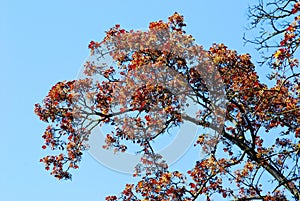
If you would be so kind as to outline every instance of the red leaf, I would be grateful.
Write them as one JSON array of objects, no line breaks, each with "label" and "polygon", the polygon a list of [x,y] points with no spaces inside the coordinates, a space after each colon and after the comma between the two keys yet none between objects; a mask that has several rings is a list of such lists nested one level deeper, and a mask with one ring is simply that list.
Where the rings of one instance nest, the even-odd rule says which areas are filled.
[{"label": "red leaf", "polygon": [[152,118],[148,115],[146,115],[145,118],[147,121],[150,121],[151,119]]}]

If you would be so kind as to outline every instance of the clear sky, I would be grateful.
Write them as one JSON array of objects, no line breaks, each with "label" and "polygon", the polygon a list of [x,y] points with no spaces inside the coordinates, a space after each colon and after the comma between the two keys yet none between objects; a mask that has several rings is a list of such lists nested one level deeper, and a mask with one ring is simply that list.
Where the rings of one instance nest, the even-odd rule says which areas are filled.
[{"label": "clear sky", "polygon": [[118,173],[104,167],[94,160],[89,154],[85,154],[78,170],[73,172],[73,181],[58,181],[47,172],[38,160],[48,153],[41,149],[43,141],[41,137],[46,125],[38,120],[33,111],[34,104],[41,101],[47,94],[52,85],[58,81],[74,79],[78,72],[84,60],[89,54],[87,47],[91,40],[100,41],[104,35],[104,32],[117,23],[127,29],[146,29],[150,21],[165,19],[176,11],[184,15],[187,25],[186,31],[196,38],[197,43],[207,48],[213,43],[224,43],[232,49],[236,49],[239,53],[250,52],[251,47],[244,47],[242,38],[247,22],[246,10],[250,1],[232,0],[195,1],[171,0],[162,1],[112,0],[107,1],[95,0],[54,0],[50,1],[20,0],[0,0],[0,123],[1,127],[0,164],[0,200],[7,201],[66,201],[71,200],[76,201],[87,200],[92,201],[103,200],[106,195],[119,193],[126,182],[132,181],[132,176]]}]

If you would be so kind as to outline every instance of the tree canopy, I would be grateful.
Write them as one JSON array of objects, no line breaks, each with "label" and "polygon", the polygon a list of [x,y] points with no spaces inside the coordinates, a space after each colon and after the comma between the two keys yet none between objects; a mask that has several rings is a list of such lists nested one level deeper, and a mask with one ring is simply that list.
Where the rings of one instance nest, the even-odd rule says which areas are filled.
[{"label": "tree canopy", "polygon": [[[49,124],[42,136],[46,143],[41,148],[56,150],[54,155],[46,156],[40,160],[51,174],[59,179],[71,179],[70,170],[78,168],[84,151],[89,149],[89,137],[95,128],[108,125],[112,132],[106,133],[104,149],[111,149],[116,152],[126,152],[131,143],[138,145],[141,159],[132,173],[140,179],[136,184],[127,184],[119,195],[106,197],[107,201],[120,200],[178,200],[187,201],[205,198],[209,201],[214,194],[220,194],[224,199],[243,200],[259,199],[266,200],[300,200],[300,168],[299,164],[300,146],[300,73],[296,56],[299,43],[300,2],[289,0],[278,0],[273,2],[265,3],[261,1],[249,10],[250,19],[254,30],[261,29],[257,38],[244,40],[255,44],[262,53],[262,66],[272,70],[272,74],[259,76],[266,76],[275,82],[269,85],[261,81],[249,54],[239,54],[223,44],[214,44],[207,50],[196,43],[193,37],[185,32],[184,17],[176,12],[165,21],[150,22],[148,29],[144,31],[126,30],[117,25],[108,30],[104,39],[99,42],[91,41],[88,47],[92,53],[90,59],[85,63],[81,78],[70,81],[62,81],[53,86],[41,104],[35,104],[35,112],[41,119]],[[170,168],[165,157],[156,152],[152,144],[175,127],[181,127],[186,121],[211,132],[197,134],[194,149],[201,148],[204,157],[194,158],[194,165],[184,172]],[[197,105],[197,111],[187,112],[191,104]]]}]

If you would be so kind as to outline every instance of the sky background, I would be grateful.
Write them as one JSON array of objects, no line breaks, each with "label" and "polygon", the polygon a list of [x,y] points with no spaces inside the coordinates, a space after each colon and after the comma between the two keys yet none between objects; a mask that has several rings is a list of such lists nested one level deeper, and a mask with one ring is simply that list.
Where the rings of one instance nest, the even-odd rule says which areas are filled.
[{"label": "sky background", "polygon": [[[113,171],[104,167],[86,153],[80,165],[80,169],[73,172],[73,181],[58,181],[47,172],[38,160],[48,153],[41,149],[43,142],[41,137],[46,125],[38,119],[33,112],[34,104],[41,102],[52,86],[59,81],[75,79],[77,74],[89,52],[87,46],[91,40],[100,41],[104,36],[104,32],[115,24],[119,24],[126,29],[146,29],[150,21],[165,20],[176,11],[184,15],[187,25],[186,32],[196,37],[196,42],[207,48],[213,43],[225,43],[230,49],[235,49],[240,53],[250,52],[255,55],[254,47],[248,46],[244,47],[242,38],[247,26],[247,7],[252,2],[235,0],[219,1],[182,1],[177,0],[161,1],[112,0],[106,1],[94,0],[64,0],[40,1],[28,0],[24,1],[8,0],[0,0],[0,124],[1,128],[0,163],[0,200],[11,201],[66,201],[70,200],[77,201],[85,200],[94,201],[103,200],[106,195],[117,194],[122,190],[125,183],[133,181],[131,176]],[[180,168],[180,160],[176,165]]]}]

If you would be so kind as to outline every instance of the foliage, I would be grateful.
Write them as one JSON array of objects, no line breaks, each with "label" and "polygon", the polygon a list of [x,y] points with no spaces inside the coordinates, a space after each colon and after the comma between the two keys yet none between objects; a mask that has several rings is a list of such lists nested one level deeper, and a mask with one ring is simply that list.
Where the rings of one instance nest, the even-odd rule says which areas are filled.
[{"label": "foliage", "polygon": [[[264,33],[252,42],[259,44],[261,49],[272,47],[276,48],[273,54],[265,58],[274,73],[269,77],[277,82],[271,87],[261,82],[249,54],[239,54],[222,44],[215,44],[207,51],[195,43],[193,37],[185,33],[184,17],[177,13],[169,17],[168,21],[151,22],[147,31],[127,31],[117,25],[106,32],[106,37],[100,42],[92,41],[89,45],[92,55],[96,57],[108,55],[116,62],[115,66],[88,61],[85,65],[85,78],[76,80],[59,82],[50,90],[42,105],[35,104],[35,112],[41,120],[50,123],[43,135],[46,144],[41,147],[60,151],[59,155],[47,156],[40,160],[54,176],[60,179],[71,179],[70,168],[77,169],[83,152],[87,149],[89,135],[95,127],[107,124],[114,126],[114,130],[106,136],[105,149],[126,152],[126,141],[138,144],[143,155],[141,163],[133,173],[141,179],[135,184],[128,184],[119,196],[108,196],[105,200],[194,200],[205,197],[209,201],[213,194],[219,194],[226,199],[247,200],[258,198],[265,200],[286,200],[291,196],[295,199],[300,199],[299,157],[300,153],[300,96],[298,60],[294,57],[299,44],[299,18],[300,2],[279,0],[265,7],[263,2],[250,10],[254,25],[258,27],[262,23],[269,23],[274,31],[268,36]],[[180,127],[186,120],[204,128],[209,128],[216,131],[218,135],[200,134],[195,144],[196,148],[201,147],[206,154],[204,158],[195,158],[195,164],[186,173],[171,169],[152,147],[152,143],[173,127]],[[199,106],[199,110],[195,116],[189,116],[183,112],[187,102],[187,98],[191,99]],[[270,39],[281,34],[283,37],[277,47],[266,44]],[[227,101],[227,107],[218,104],[223,94]],[[100,82],[93,80],[95,75],[100,75],[104,81]],[[281,22],[295,18],[287,24]],[[274,182],[266,183],[266,178]]]}]

